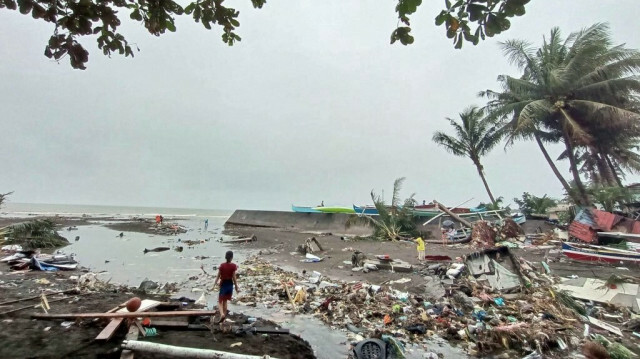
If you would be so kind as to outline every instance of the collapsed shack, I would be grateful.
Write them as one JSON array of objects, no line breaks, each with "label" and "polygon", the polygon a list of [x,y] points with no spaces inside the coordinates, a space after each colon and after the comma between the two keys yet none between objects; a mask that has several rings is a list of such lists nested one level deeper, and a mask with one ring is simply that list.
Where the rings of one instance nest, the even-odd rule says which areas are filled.
[{"label": "collapsed shack", "polygon": [[506,292],[519,292],[525,285],[520,268],[518,260],[514,257],[508,247],[495,247],[466,255],[463,260],[469,273],[479,285],[491,287],[492,290]]}]

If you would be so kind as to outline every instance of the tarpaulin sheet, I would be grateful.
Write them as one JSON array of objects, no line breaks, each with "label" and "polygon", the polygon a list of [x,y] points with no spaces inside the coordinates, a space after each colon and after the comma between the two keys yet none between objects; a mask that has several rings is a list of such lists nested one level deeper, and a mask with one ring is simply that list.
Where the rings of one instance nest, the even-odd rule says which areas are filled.
[{"label": "tarpaulin sheet", "polygon": [[494,260],[492,258],[491,263],[493,264],[495,271],[495,275],[488,275],[487,278],[492,288],[496,290],[503,290],[515,288],[521,285],[520,280],[518,276],[507,269]]}]

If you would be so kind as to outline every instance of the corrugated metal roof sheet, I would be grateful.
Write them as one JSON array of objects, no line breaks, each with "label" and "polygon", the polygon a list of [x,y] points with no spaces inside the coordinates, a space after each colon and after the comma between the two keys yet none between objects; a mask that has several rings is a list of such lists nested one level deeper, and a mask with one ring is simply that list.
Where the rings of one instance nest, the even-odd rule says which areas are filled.
[{"label": "corrugated metal roof sheet", "polygon": [[598,228],[605,231],[609,231],[624,218],[624,217],[608,212],[603,211],[595,209],[592,209],[591,211]]},{"label": "corrugated metal roof sheet", "polygon": [[597,236],[595,231],[592,226],[575,221],[573,221],[569,227],[569,234],[573,237],[577,238],[584,242],[593,243],[597,241]]}]

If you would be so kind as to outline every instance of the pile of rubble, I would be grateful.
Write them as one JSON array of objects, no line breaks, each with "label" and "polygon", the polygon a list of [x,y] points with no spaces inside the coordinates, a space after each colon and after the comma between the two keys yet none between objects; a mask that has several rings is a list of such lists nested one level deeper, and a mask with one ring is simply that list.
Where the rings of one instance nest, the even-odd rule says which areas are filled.
[{"label": "pile of rubble", "polygon": [[423,347],[431,337],[440,337],[457,343],[470,354],[480,356],[501,351],[510,350],[523,354],[578,350],[591,338],[598,335],[612,342],[619,342],[623,336],[626,340],[639,339],[622,333],[603,321],[613,317],[622,322],[633,323],[634,315],[626,308],[580,301],[555,288],[560,278],[552,276],[546,263],[532,263],[512,255],[508,248],[498,247],[468,255],[452,263],[431,266],[428,274],[432,277],[426,286],[441,286],[443,295],[427,295],[434,290],[425,290],[425,295],[416,295],[394,289],[393,285],[403,281],[389,282],[385,285],[375,285],[364,282],[347,282],[331,280],[316,272],[298,274],[283,270],[258,257],[252,257],[243,263],[242,281],[244,289],[234,301],[238,304],[253,306],[264,305],[268,307],[279,306],[290,312],[312,314],[334,329],[344,329],[355,343],[366,338],[393,338],[400,346]]}]

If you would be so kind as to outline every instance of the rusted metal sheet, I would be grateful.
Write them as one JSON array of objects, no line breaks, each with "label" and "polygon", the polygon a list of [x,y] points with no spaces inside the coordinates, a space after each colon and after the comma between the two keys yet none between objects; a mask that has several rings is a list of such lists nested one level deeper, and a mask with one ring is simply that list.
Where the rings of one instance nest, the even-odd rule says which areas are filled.
[{"label": "rusted metal sheet", "polygon": [[598,229],[606,231],[611,231],[614,226],[624,219],[624,217],[608,212],[603,211],[595,209],[592,209],[591,211],[596,224]]},{"label": "rusted metal sheet", "polygon": [[582,241],[589,243],[593,243],[597,242],[597,238],[596,231],[590,226],[586,224],[581,223],[577,221],[573,221],[569,227],[569,234],[573,237],[577,238]]}]

